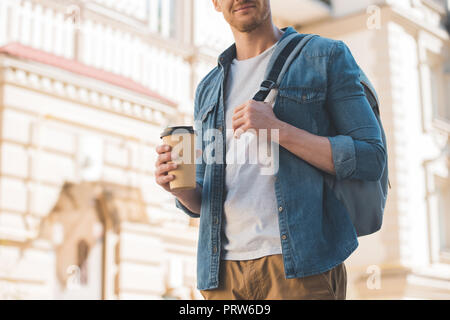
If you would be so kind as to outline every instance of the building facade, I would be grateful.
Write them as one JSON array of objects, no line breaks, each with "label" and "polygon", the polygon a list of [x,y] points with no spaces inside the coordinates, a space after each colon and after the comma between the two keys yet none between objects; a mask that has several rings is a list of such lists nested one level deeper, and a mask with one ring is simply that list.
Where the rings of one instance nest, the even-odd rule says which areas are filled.
[{"label": "building facade", "polygon": [[[175,208],[173,198],[155,184],[153,174],[159,135],[165,125],[193,123],[193,99],[197,83],[216,63],[217,55],[233,42],[230,30],[209,0],[1,0],[0,8],[0,299],[64,298],[121,299],[202,298],[195,288],[197,233],[198,224]],[[381,101],[381,116],[387,137],[391,186],[382,231],[360,239],[360,247],[346,262],[349,277],[348,298],[367,299],[450,298],[450,181],[449,177],[450,85],[450,42],[446,24],[448,3],[439,0],[365,1],[271,0],[274,19],[279,28],[293,24],[300,32],[311,33],[345,41],[377,90]]]}]

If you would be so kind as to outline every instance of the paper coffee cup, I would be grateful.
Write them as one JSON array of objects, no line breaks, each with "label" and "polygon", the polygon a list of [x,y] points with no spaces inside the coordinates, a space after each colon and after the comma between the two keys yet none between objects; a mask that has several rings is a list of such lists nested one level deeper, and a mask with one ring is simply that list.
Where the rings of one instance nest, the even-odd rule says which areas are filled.
[{"label": "paper coffee cup", "polygon": [[176,169],[167,173],[175,176],[174,180],[170,181],[169,185],[171,190],[181,190],[196,189],[196,167],[194,158],[195,154],[195,134],[192,126],[172,126],[164,129],[164,131],[160,134],[164,144],[170,145],[172,148],[172,161],[167,162],[170,163],[176,162],[178,165]]}]

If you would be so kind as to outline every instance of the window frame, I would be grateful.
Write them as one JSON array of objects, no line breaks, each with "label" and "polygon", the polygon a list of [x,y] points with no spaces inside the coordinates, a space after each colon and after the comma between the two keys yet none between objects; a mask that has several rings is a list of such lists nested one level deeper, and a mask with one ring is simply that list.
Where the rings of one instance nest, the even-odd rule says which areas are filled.
[{"label": "window frame", "polygon": [[[158,36],[159,37],[170,40],[179,40],[180,36],[180,26],[183,25],[182,4],[179,0],[147,0],[147,6],[148,26],[149,32]],[[165,27],[164,23],[166,18],[167,18],[169,25]],[[154,18],[158,20],[155,22],[151,20]],[[152,10],[157,11],[153,14]]]},{"label": "window frame", "polygon": [[420,31],[418,35],[418,49],[419,59],[420,81],[421,98],[422,120],[422,125],[424,133],[429,133],[437,130],[446,132],[450,132],[450,111],[447,119],[438,115],[434,106],[433,98],[432,77],[433,66],[438,65],[440,79],[440,88],[438,88],[440,96],[438,103],[444,105],[440,107],[445,107],[445,102],[450,100],[450,95],[446,89],[446,84],[450,85],[447,81],[450,81],[450,70],[447,71],[446,64],[449,64],[447,67],[450,68],[450,63],[445,53],[450,53],[450,46],[442,40],[431,34],[425,31]]},{"label": "window frame", "polygon": [[[444,152],[437,158],[431,161],[425,162],[425,170],[427,194],[426,198],[427,200],[428,243],[430,262],[433,264],[450,264],[450,247],[443,249],[441,243],[441,234],[442,230],[441,225],[441,214],[439,204],[440,199],[439,192],[443,187],[448,190],[450,190],[450,170],[449,166],[450,162],[450,156]],[[450,224],[450,213],[449,211],[447,224]],[[450,242],[450,231],[449,232],[447,241]],[[446,229],[450,230],[450,226],[449,225]]]}]

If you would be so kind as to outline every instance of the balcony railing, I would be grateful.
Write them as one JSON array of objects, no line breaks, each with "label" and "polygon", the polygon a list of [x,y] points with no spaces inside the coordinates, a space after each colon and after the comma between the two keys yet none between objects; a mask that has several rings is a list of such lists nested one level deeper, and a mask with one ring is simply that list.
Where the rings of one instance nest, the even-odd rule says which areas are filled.
[{"label": "balcony railing", "polygon": [[[70,59],[75,59],[84,64],[129,78],[156,92],[177,102],[189,101],[191,95],[189,87],[186,83],[190,83],[191,79],[190,66],[179,51],[155,44],[124,29],[116,28],[112,25],[107,25],[89,18],[81,20],[76,23],[65,16],[66,12],[29,1],[18,2],[3,0],[0,3],[0,46],[13,42],[17,42],[27,46]],[[105,5],[111,3],[105,1]]]}]

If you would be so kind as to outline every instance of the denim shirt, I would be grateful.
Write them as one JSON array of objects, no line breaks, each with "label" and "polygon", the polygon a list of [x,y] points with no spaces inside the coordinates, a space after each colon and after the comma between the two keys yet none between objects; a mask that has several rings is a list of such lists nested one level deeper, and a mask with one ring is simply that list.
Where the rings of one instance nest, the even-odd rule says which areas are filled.
[{"label": "denim shirt", "polygon": [[[364,90],[359,80],[359,68],[347,46],[341,41],[315,36],[291,65],[280,84],[273,110],[278,119],[315,135],[327,137],[331,145],[333,161],[337,179],[355,179],[375,181],[380,178],[386,163],[386,155],[377,121],[364,94]],[[307,276],[322,273],[342,263],[358,246],[357,236],[346,209],[323,180],[327,173],[310,164],[279,145],[279,167],[276,173],[275,189],[278,211],[273,213],[278,219],[285,275],[287,279]],[[196,144],[201,147],[203,154],[202,160],[196,164],[196,181],[202,188],[202,199],[200,215],[192,212],[175,198],[176,206],[192,217],[200,217],[197,259],[197,289],[204,290],[217,288],[219,284],[219,270],[221,255],[221,229],[225,189],[225,139],[224,90],[230,63],[236,55],[236,48],[235,43],[219,56],[218,65],[203,78],[196,90],[194,113],[197,133]],[[284,28],[283,38],[296,31],[292,27]],[[216,162],[205,161],[206,157],[215,156]],[[217,148],[210,148],[215,142]]]}]

